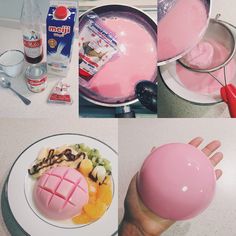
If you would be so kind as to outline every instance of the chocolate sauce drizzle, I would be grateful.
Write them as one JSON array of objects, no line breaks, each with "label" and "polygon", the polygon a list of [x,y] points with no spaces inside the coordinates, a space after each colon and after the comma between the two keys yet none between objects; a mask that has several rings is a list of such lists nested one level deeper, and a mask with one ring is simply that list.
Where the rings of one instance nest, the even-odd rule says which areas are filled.
[{"label": "chocolate sauce drizzle", "polygon": [[63,153],[57,154],[53,154],[55,153],[55,149],[50,149],[47,157],[43,158],[40,162],[32,166],[32,168],[28,170],[29,175],[34,175],[38,173],[39,171],[43,169],[54,165],[55,164],[59,164],[64,161],[69,162],[73,162],[77,160],[82,157],[83,160],[86,156],[87,155],[83,152],[81,152],[76,155],[73,154],[71,149],[67,149],[62,152]]}]

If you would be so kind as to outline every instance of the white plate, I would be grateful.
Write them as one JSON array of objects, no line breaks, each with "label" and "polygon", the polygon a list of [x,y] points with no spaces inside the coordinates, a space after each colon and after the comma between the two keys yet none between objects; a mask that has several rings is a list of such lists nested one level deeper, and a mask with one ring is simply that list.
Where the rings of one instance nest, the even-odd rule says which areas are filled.
[{"label": "white plate", "polygon": [[[19,225],[23,228],[25,232],[32,236],[52,235],[63,236],[79,236],[77,235],[89,236],[94,234],[99,235],[111,235],[115,233],[118,227],[118,193],[117,189],[118,185],[118,159],[117,154],[114,150],[104,143],[94,138],[77,134],[59,134],[44,138],[34,143],[24,150],[18,157],[9,174],[8,185],[8,200],[11,211]],[[45,147],[58,147],[67,144],[78,144],[83,143],[92,148],[98,149],[102,156],[110,161],[112,166],[113,188],[113,199],[111,205],[103,216],[95,222],[88,225],[80,226],[82,225],[73,225],[67,222],[52,221],[43,217],[37,210],[34,205],[32,199],[32,187],[34,183],[28,175],[28,169],[36,158],[40,150]]]},{"label": "white plate", "polygon": [[218,102],[223,102],[219,93],[217,94],[205,95],[195,92],[191,91],[184,87],[184,86],[180,80],[176,72],[176,62],[174,62],[167,65],[163,66],[160,67],[160,73],[163,80],[167,87],[177,95],[185,100],[186,100],[193,103],[206,105],[220,103]]}]

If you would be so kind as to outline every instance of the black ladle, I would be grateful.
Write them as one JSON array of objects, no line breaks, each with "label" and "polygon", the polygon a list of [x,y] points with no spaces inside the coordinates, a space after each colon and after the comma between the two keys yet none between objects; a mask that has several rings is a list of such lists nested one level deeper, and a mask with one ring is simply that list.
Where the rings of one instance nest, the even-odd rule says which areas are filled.
[{"label": "black ladle", "polygon": [[157,113],[157,84],[154,83],[150,81],[142,81],[137,84],[135,89],[136,95],[141,104],[152,112]]}]

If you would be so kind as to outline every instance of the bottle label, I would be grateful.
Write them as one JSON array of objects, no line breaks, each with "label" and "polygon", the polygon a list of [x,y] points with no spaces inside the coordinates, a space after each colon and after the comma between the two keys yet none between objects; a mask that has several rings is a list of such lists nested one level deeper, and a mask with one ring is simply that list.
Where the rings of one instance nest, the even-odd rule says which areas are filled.
[{"label": "bottle label", "polygon": [[42,39],[40,34],[35,32],[36,31],[32,31],[28,34],[23,36],[24,46],[25,53],[27,57],[34,58],[35,58],[39,57],[42,53]]}]

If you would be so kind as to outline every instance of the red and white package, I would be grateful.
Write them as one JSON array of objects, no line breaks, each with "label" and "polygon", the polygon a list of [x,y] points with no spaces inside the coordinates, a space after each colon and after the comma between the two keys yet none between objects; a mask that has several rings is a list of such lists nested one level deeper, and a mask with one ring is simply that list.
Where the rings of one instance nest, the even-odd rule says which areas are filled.
[{"label": "red and white package", "polygon": [[81,29],[79,33],[79,73],[80,77],[88,81],[107,63],[109,62],[114,55],[118,53],[119,49],[118,48],[118,43],[116,39],[116,34],[112,30],[107,28],[103,23],[103,22],[96,13],[92,12],[90,14],[84,15],[80,24],[85,25]]},{"label": "red and white package", "polygon": [[48,101],[50,103],[55,103],[68,104],[72,104],[72,100],[71,96],[69,92],[70,85],[69,84],[62,81],[60,81],[53,89],[49,96]]}]

